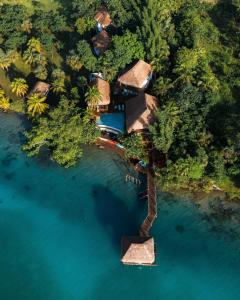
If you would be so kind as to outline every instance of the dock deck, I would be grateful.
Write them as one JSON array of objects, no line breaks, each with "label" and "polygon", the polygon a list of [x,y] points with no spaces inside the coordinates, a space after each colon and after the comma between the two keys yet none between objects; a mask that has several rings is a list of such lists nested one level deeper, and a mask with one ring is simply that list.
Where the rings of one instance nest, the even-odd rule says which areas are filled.
[{"label": "dock deck", "polygon": [[141,226],[140,229],[139,233],[141,237],[150,237],[150,230],[154,222],[157,217],[157,205],[156,194],[155,177],[155,173],[152,166],[153,166],[152,162],[150,160],[150,166],[147,173],[147,190],[148,210],[148,214]]}]

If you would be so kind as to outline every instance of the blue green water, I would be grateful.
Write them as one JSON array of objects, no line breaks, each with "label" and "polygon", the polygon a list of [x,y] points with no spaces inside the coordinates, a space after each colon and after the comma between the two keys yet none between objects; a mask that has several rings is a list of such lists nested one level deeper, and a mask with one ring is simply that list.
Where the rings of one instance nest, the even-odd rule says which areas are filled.
[{"label": "blue green water", "polygon": [[132,299],[171,300],[175,299],[194,300],[235,300],[240,298],[240,239],[238,226],[231,224],[231,237],[228,233],[229,224],[221,224],[221,230],[215,230],[193,203],[176,199],[160,194],[158,218],[153,231],[157,244],[157,267],[148,268],[124,266],[120,264],[120,237],[126,234],[135,234],[146,210],[146,204],[137,200],[138,191],[134,185],[124,182],[125,175],[131,171],[121,159],[109,152],[93,148],[86,148],[84,158],[75,168],[68,170],[58,167],[46,157],[34,159],[28,158],[20,151],[22,120],[13,115],[0,115],[0,269],[0,300],[59,300]]}]

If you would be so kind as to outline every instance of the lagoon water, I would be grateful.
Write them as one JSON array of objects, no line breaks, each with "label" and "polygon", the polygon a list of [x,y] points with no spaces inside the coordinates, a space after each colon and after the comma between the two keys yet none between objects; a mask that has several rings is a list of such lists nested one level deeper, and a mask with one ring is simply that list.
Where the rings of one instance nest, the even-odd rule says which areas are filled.
[{"label": "lagoon water", "polygon": [[121,236],[135,234],[146,212],[146,204],[137,200],[138,189],[132,183],[125,183],[125,175],[133,171],[118,157],[107,151],[99,150],[94,147],[86,148],[84,158],[76,167],[68,170],[58,167],[46,157],[28,158],[20,150],[23,126],[22,119],[11,114],[6,115],[0,114],[0,296],[0,300],[65,300],[128,299],[173,300],[177,299],[188,300],[235,300],[240,298],[240,245],[239,226],[232,224],[220,224],[216,229],[192,203],[163,195],[158,196],[159,206],[158,219],[152,232],[157,242],[157,260],[158,266],[150,268],[122,266],[120,262],[120,244]]}]

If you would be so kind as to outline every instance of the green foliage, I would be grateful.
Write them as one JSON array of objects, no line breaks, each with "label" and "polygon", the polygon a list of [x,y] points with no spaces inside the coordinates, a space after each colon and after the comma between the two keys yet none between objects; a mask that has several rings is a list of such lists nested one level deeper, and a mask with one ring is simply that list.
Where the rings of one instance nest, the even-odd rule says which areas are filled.
[{"label": "green foliage", "polygon": [[144,59],[145,55],[143,44],[139,40],[137,35],[132,33],[127,29],[123,36],[113,35],[111,47],[108,51],[107,50],[104,54],[100,59],[100,66],[101,70],[105,76],[110,80],[114,78],[120,70],[125,68],[126,65],[136,60]]},{"label": "green foliage", "polygon": [[149,129],[152,135],[154,145],[158,150],[164,152],[162,153],[167,154],[173,142],[174,138],[174,132],[177,125],[179,124],[180,120],[180,111],[179,109],[174,102],[168,102],[166,106],[164,106],[157,111],[156,114],[156,120],[155,124],[149,127]]},{"label": "green foliage", "polygon": [[59,164],[65,167],[72,167],[81,157],[83,152],[82,148],[82,144],[90,144],[94,143],[99,133],[95,125],[87,115],[85,116],[81,114],[74,101],[69,101],[67,98],[63,97],[56,108],[49,112],[47,117],[40,118],[30,131],[26,132],[27,142],[23,149],[31,156],[38,154],[43,146],[49,148],[52,154],[52,158]]},{"label": "green foliage", "polygon": [[71,50],[67,59],[68,63],[74,70],[78,70],[83,66],[90,71],[98,71],[96,70],[97,60],[95,56],[94,56],[91,48],[89,44],[86,40],[81,40],[81,41],[77,43],[76,50]]},{"label": "green foliage", "polygon": [[134,133],[130,135],[121,139],[123,145],[125,149],[125,157],[129,159],[139,159],[146,162],[147,161],[146,152],[144,148],[144,143],[141,134],[138,134]]},{"label": "green foliage", "polygon": [[142,1],[136,1],[135,8],[137,12],[139,23],[138,32],[144,45],[148,61],[152,63],[156,71],[161,71],[166,68],[166,64],[170,55],[170,51],[168,42],[173,42],[174,32],[174,25],[172,21],[172,8],[167,1],[149,0],[151,1],[144,1],[145,3],[144,8],[142,8]]},{"label": "green foliage", "polygon": [[66,91],[65,86],[65,78],[66,76],[64,72],[60,69],[54,69],[52,73],[52,81],[51,86],[54,93],[64,93]]},{"label": "green foliage", "polygon": [[75,24],[76,27],[78,32],[82,35],[86,32],[87,32],[91,30],[96,26],[96,21],[91,17],[82,17],[78,18]]},{"label": "green foliage", "polygon": [[101,103],[102,99],[102,95],[101,94],[96,86],[90,86],[85,94],[85,100],[88,105],[91,109],[95,109],[99,102]]},{"label": "green foliage", "polygon": [[0,5],[0,33],[2,37],[4,40],[4,45],[6,50],[16,50],[20,48],[26,42],[27,38],[26,32],[20,29],[24,21],[28,20],[28,15],[26,10],[24,6],[18,5],[10,5],[2,4],[4,5]]},{"label": "green foliage", "polygon": [[127,27],[127,26],[133,19],[133,12],[132,8],[131,1],[127,0],[109,0],[108,3],[108,7],[112,20],[113,18],[114,24],[115,26],[120,27],[124,26]]},{"label": "green foliage", "polygon": [[80,0],[73,0],[71,6],[72,4],[72,16],[75,17],[92,17],[98,8],[101,6],[102,2],[101,0],[90,0],[86,1]]},{"label": "green foliage", "polygon": [[174,162],[170,160],[167,161],[167,166],[161,170],[160,169],[161,182],[163,189],[167,190],[171,189],[190,188],[192,184],[194,187],[194,183],[202,180],[204,175],[205,169],[207,165],[208,161],[208,157],[205,152],[201,152],[198,156],[194,157],[188,156],[185,158],[180,158]]}]

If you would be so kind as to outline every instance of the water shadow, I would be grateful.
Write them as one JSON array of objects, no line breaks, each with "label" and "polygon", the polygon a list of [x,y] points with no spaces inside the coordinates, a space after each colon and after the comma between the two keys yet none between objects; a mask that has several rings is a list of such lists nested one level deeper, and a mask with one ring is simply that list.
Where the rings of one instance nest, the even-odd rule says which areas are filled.
[{"label": "water shadow", "polygon": [[139,220],[139,214],[141,214],[141,210],[145,209],[147,207],[141,202],[136,200],[136,205],[131,209],[129,209],[125,201],[118,197],[107,187],[100,185],[94,185],[92,189],[92,196],[94,201],[95,207],[95,212],[97,219],[99,223],[106,231],[110,238],[113,245],[119,253],[121,241],[121,237],[127,235],[138,235],[138,231],[141,224],[143,220]]}]

